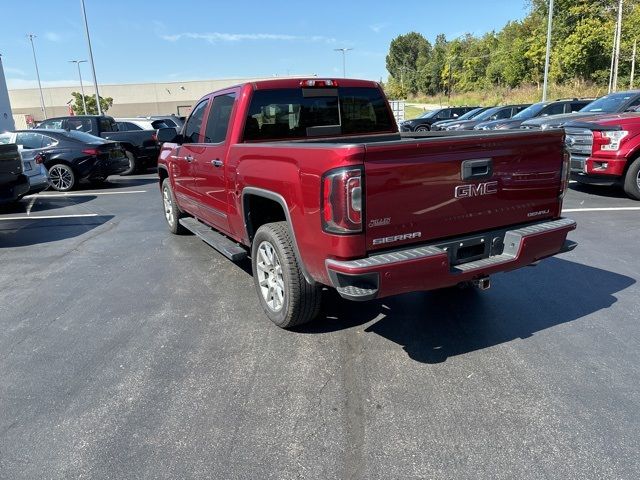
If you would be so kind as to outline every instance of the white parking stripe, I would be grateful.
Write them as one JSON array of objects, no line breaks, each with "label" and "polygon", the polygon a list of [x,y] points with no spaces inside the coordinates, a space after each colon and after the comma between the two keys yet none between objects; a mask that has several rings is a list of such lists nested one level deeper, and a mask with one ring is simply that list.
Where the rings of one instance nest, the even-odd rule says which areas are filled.
[{"label": "white parking stripe", "polygon": [[146,193],[148,190],[132,190],[128,191],[111,191],[89,192],[91,191],[83,192],[61,193],[42,193],[26,196],[23,198],[28,198],[37,197],[41,198],[62,197],[88,196],[99,195],[110,195],[129,194],[133,194]]},{"label": "white parking stripe", "polygon": [[567,209],[563,209],[563,212],[584,212],[607,211],[636,211],[640,210],[640,207],[603,207],[599,208],[581,208]]},{"label": "white parking stripe", "polygon": [[4,217],[0,217],[0,221],[19,220],[49,219],[75,218],[80,217],[95,217],[99,215],[95,213],[90,213],[88,214],[81,214],[59,215],[45,215],[37,216],[39,215],[27,216]]}]

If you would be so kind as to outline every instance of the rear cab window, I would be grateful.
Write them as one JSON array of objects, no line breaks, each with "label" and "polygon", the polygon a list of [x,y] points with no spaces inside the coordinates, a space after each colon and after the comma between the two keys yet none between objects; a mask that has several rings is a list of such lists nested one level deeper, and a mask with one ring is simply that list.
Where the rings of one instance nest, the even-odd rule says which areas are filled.
[{"label": "rear cab window", "polygon": [[370,87],[340,87],[336,88],[295,88],[254,90],[245,124],[243,141],[300,139],[324,136],[332,136],[395,132],[395,125],[385,99],[379,89]]}]

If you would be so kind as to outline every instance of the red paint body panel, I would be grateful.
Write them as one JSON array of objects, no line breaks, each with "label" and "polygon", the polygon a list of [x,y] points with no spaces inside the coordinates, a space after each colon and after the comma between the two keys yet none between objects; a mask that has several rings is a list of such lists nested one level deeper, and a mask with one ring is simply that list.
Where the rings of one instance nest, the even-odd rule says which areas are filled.
[{"label": "red paint body panel", "polygon": [[[215,192],[215,206],[206,194],[198,193],[197,185],[204,176],[181,160],[182,145],[165,144],[160,152],[159,166],[168,173],[179,207],[240,243],[250,245],[243,205],[243,192],[248,188],[272,192],[284,200],[303,266],[311,279],[326,285],[332,284],[325,265],[328,259],[353,259],[366,257],[374,248],[372,238],[379,234],[406,233],[417,227],[424,236],[411,242],[418,243],[428,239],[448,237],[545,218],[558,218],[561,205],[558,197],[562,156],[562,134],[557,132],[521,133],[407,140],[380,141],[381,135],[353,135],[353,144],[343,137],[323,140],[242,143],[242,135],[253,91],[257,89],[298,88],[301,79],[278,79],[247,84],[212,93],[208,97],[232,91],[238,94],[224,146],[218,146],[215,155],[224,160],[224,176],[210,185],[225,190]],[[321,212],[321,177],[330,170],[351,165],[364,165],[364,208],[366,220],[363,233],[346,235],[330,234],[322,231]],[[475,158],[494,158],[494,178],[500,185],[496,195],[479,197],[475,202],[454,198],[454,187],[460,183],[460,161]],[[424,275],[428,274],[427,287],[447,286],[452,280],[440,267],[430,264],[396,266],[384,288],[390,294],[424,288]],[[524,265],[526,260],[556,254],[561,246],[554,235],[541,235],[540,240],[528,242],[522,260],[509,268]],[[224,226],[215,224],[205,212],[212,207],[219,210],[227,217]],[[338,85],[348,87],[378,87],[374,82],[338,79]],[[390,225],[368,229],[367,221],[384,216],[392,218]],[[544,213],[534,219],[526,217],[532,211]],[[394,247],[411,241],[394,243]]]}]

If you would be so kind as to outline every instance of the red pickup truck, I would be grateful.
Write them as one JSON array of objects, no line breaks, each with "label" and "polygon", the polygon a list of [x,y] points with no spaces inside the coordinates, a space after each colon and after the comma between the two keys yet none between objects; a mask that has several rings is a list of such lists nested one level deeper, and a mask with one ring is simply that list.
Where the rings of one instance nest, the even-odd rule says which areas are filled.
[{"label": "red pickup truck", "polygon": [[206,95],[195,106],[180,135],[172,129],[159,129],[158,140],[164,142],[159,157],[159,177],[166,219],[173,234],[190,230],[234,261],[250,254],[257,293],[267,316],[280,327],[290,327],[312,320],[319,311],[322,286],[334,287],[342,297],[353,300],[367,300],[403,293],[473,283],[487,289],[490,274],[516,269],[573,248],[575,243],[566,240],[567,233],[575,228],[575,221],[561,217],[562,201],[568,183],[568,163],[562,131],[473,131],[453,136],[447,132],[400,134],[381,88],[376,82],[356,80],[280,79],[242,84]]},{"label": "red pickup truck", "polygon": [[640,113],[622,113],[621,114],[605,115],[568,122],[565,126],[567,148],[571,155],[571,177],[581,183],[601,185],[622,185],[628,196],[636,200],[640,200]]}]

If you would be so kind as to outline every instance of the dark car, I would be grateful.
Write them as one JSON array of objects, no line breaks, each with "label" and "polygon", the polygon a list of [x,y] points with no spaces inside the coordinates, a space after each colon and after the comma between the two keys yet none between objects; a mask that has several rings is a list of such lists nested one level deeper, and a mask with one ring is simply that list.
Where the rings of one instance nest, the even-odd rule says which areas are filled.
[{"label": "dark car", "polygon": [[504,119],[508,119],[512,117],[529,106],[529,104],[521,104],[519,105],[514,105],[498,106],[490,108],[481,113],[471,120],[463,120],[459,122],[453,122],[443,129],[449,131],[454,130],[473,130],[475,126],[483,122]]},{"label": "dark car", "polygon": [[185,117],[174,115],[153,115],[155,116],[142,117],[140,118],[145,118],[153,120],[163,120],[168,127],[174,127],[180,129],[183,127],[185,121]]},{"label": "dark car", "polygon": [[458,121],[465,120],[469,120],[474,118],[491,107],[478,107],[460,116],[456,119],[443,120],[435,122],[431,126],[431,130],[436,131],[445,129],[445,127]]},{"label": "dark car", "polygon": [[569,99],[565,100],[559,100],[534,103],[509,119],[493,120],[476,125],[474,129],[478,130],[511,129],[517,129],[525,121],[534,118],[560,114],[565,113],[573,113],[578,111],[590,103],[594,99]]},{"label": "dark car", "polygon": [[68,191],[76,187],[80,180],[87,180],[95,182],[103,182],[109,175],[121,173],[129,167],[129,161],[119,143],[109,141],[83,132],[46,129],[16,131],[16,143],[26,151],[37,152],[42,158],[41,160],[49,171],[50,185],[58,191]]},{"label": "dark car", "polygon": [[16,144],[0,144],[0,205],[14,202],[18,200],[28,192],[30,187],[28,178],[23,172],[22,160]]},{"label": "dark car", "polygon": [[60,129],[88,133],[112,141],[119,142],[129,160],[129,167],[121,175],[127,175],[156,166],[160,147],[154,130],[119,131],[115,120],[110,116],[82,115],[80,116],[73,116],[50,118],[42,122],[38,127],[42,129]]},{"label": "dark car", "polygon": [[479,107],[469,106],[467,107],[450,107],[442,108],[426,112],[416,118],[400,122],[399,126],[401,131],[408,132],[414,131],[418,132],[430,130],[432,124],[438,121],[456,119],[469,111]]},{"label": "dark car", "polygon": [[589,103],[579,111],[575,113],[555,115],[542,118],[535,118],[522,123],[521,128],[534,129],[562,128],[567,122],[594,116],[605,114],[629,112],[634,112],[640,105],[640,90],[631,90],[633,91],[615,92],[599,98]]}]

